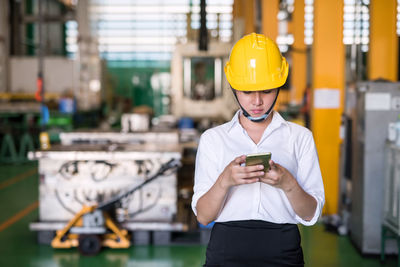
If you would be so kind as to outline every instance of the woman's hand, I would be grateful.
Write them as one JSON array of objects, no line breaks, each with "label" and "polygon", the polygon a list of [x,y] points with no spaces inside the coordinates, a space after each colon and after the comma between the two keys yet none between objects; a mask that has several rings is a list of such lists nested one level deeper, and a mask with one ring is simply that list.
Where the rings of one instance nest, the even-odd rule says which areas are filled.
[{"label": "woman's hand", "polygon": [[270,160],[270,170],[259,180],[262,182],[278,188],[282,189],[286,195],[292,207],[296,214],[306,221],[310,221],[314,216],[317,207],[317,203],[316,199],[304,191],[297,181],[293,176],[287,169],[280,165]]},{"label": "woman's hand", "polygon": [[281,189],[285,192],[290,192],[295,186],[296,181],[292,175],[287,169],[271,160],[269,161],[270,167],[269,171],[259,180],[262,182]]},{"label": "woman's hand", "polygon": [[263,165],[249,166],[241,166],[245,161],[247,157],[243,155],[236,158],[226,166],[222,173],[219,176],[215,184],[211,187],[209,191],[200,198],[197,203],[197,219],[201,224],[206,225],[217,218],[217,216],[223,206],[225,199],[230,187],[242,184],[249,184],[259,182],[261,177],[265,175]]},{"label": "woman's hand", "polygon": [[264,167],[262,165],[248,166],[241,166],[241,164],[245,162],[247,156],[243,155],[236,158],[226,166],[223,172],[221,173],[220,178],[221,186],[228,188],[232,186],[243,184],[248,184],[252,183],[259,182],[261,177],[263,177],[265,174],[263,170]]}]

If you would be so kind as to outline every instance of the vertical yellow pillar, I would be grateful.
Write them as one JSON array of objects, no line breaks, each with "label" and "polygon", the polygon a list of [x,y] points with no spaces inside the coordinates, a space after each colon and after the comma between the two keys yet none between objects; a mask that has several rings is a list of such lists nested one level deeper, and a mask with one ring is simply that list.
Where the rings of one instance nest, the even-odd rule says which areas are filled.
[{"label": "vertical yellow pillar", "polygon": [[370,43],[368,57],[368,64],[367,68],[368,72],[368,79],[372,80],[381,78],[393,81],[397,81],[398,63],[398,41],[396,31],[396,25],[397,5],[396,0],[372,0],[370,4]]},{"label": "vertical yellow pillar", "polygon": [[273,40],[276,41],[278,34],[278,20],[277,16],[279,11],[279,0],[262,0],[261,4],[262,8],[262,33],[264,34]]},{"label": "vertical yellow pillar", "polygon": [[[262,3],[262,33],[268,37],[276,42],[278,35],[278,20],[279,4],[279,0],[262,0],[261,5]],[[277,101],[275,107],[276,110],[280,110],[284,104],[289,101],[289,96],[288,91],[281,90]],[[291,75],[292,66],[290,66],[289,75]]]},{"label": "vertical yellow pillar", "polygon": [[245,17],[244,13],[243,0],[234,0],[233,7],[233,33],[232,42],[235,43],[244,35],[245,25],[244,17]]},{"label": "vertical yellow pillar", "polygon": [[241,6],[242,4],[242,0],[234,0],[233,7],[233,19],[241,17],[243,17],[243,11],[242,13],[243,7]]},{"label": "vertical yellow pillar", "polygon": [[291,100],[298,104],[301,103],[305,87],[306,87],[307,71],[307,57],[306,50],[307,48],[304,42],[304,11],[305,5],[304,0],[295,0],[294,4],[294,8],[292,22],[292,28],[294,40],[291,53],[292,57],[292,64],[291,73],[292,73],[291,80],[292,84],[291,89]]},{"label": "vertical yellow pillar", "polygon": [[[244,36],[251,33],[255,31],[255,5],[254,1],[238,0],[234,0],[233,9],[233,17],[234,21],[239,21],[240,25],[241,23],[245,24],[243,25],[238,26],[243,28],[241,30]],[[236,41],[242,37],[243,36],[236,36],[233,41]]]},{"label": "vertical yellow pillar", "polygon": [[339,184],[339,158],[340,144],[339,131],[343,107],[345,63],[345,53],[343,41],[343,1],[314,0],[314,32],[313,55],[313,71],[312,69],[313,84],[312,128],[319,156],[321,170],[323,178],[325,189],[326,202],[323,210],[324,214],[335,214],[338,210]]},{"label": "vertical yellow pillar", "polygon": [[255,5],[254,1],[245,1],[246,3],[241,6],[244,6],[245,8],[245,34],[249,34],[255,31]]}]

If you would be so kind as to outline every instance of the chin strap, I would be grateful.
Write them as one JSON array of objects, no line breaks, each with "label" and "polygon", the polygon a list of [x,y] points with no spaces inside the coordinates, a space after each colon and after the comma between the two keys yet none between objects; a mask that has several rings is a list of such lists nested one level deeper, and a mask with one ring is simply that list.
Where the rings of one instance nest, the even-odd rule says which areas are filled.
[{"label": "chin strap", "polygon": [[265,120],[269,116],[275,105],[277,98],[279,94],[280,88],[278,88],[276,96],[271,106],[266,113],[261,116],[257,117],[253,117],[243,108],[238,99],[237,96],[235,89],[232,88],[232,91],[240,107],[243,112],[243,115],[248,119],[253,122],[261,122]]}]

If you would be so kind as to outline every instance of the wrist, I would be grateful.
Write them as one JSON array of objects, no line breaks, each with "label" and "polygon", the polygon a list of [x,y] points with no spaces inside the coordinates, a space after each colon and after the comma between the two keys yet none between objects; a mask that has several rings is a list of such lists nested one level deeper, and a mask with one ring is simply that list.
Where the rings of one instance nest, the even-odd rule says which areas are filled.
[{"label": "wrist", "polygon": [[221,174],[217,180],[216,185],[217,183],[218,187],[224,191],[227,191],[230,187],[229,183],[227,183],[227,181],[225,180],[227,180],[223,174]]},{"label": "wrist", "polygon": [[296,180],[291,176],[287,178],[289,179],[287,180],[289,180],[286,185],[283,189],[286,194],[288,194],[292,192],[297,188],[298,184]]}]

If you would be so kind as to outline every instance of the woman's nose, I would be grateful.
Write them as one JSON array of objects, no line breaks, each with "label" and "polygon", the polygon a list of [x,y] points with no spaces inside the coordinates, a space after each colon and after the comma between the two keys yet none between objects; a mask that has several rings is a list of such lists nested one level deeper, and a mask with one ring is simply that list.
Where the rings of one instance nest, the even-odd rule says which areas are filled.
[{"label": "woman's nose", "polygon": [[262,105],[263,103],[261,92],[255,92],[253,101],[255,105]]}]

